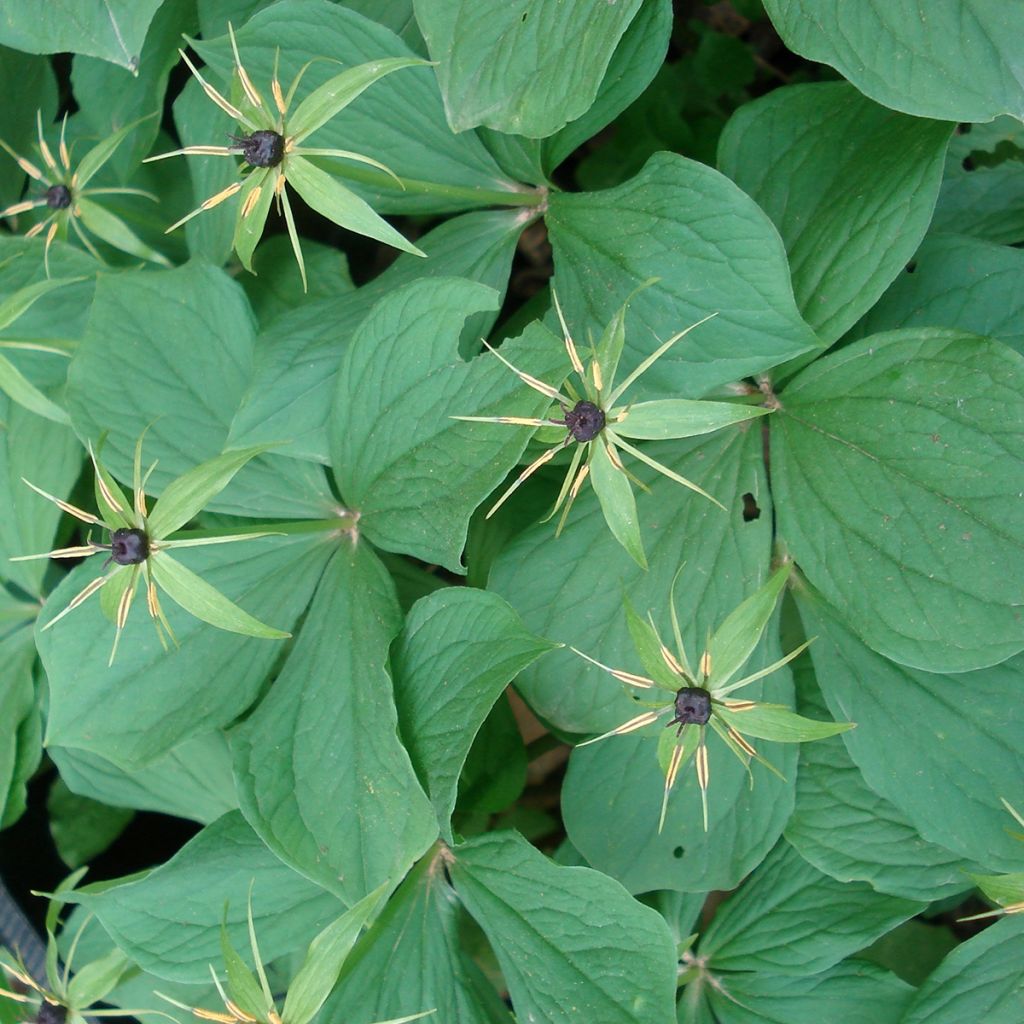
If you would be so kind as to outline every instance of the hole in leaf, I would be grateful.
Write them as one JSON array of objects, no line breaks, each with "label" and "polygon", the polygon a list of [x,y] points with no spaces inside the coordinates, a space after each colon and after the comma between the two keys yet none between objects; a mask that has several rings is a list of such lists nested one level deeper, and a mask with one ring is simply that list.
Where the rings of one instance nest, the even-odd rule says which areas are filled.
[{"label": "hole in leaf", "polygon": [[966,156],[962,162],[962,167],[964,171],[969,172],[973,171],[977,166],[972,156]]},{"label": "hole in leaf", "polygon": [[970,133],[973,127],[972,123],[960,123],[956,129],[956,134],[961,135],[965,135]]},{"label": "hole in leaf", "polygon": [[682,859],[684,852],[684,848],[681,846],[676,846],[673,851],[673,857],[676,859]]},{"label": "hole in leaf", "polygon": [[911,260],[905,267],[906,272],[912,274],[916,271],[917,267],[917,260]]},{"label": "hole in leaf", "polygon": [[743,509],[742,514],[744,522],[749,522],[760,518],[761,511],[752,492],[747,492],[742,496],[743,504]]}]

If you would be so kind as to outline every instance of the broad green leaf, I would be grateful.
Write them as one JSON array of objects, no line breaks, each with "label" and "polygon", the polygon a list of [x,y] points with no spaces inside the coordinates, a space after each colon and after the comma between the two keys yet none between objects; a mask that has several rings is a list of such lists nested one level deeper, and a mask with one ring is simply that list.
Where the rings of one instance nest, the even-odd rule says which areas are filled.
[{"label": "broad green leaf", "polygon": [[[290,454],[327,463],[329,459],[326,427],[337,386],[337,367],[358,326],[375,303],[411,281],[450,275],[468,277],[497,289],[502,299],[507,286],[513,253],[523,224],[518,212],[489,211],[468,214],[445,222],[419,241],[429,259],[403,255],[373,282],[354,291],[348,289],[324,302],[309,301],[273,324],[257,339],[257,361],[254,382],[232,424],[231,443],[240,445],[291,438]],[[469,316],[462,334],[461,352],[478,352],[479,338],[488,334],[497,314],[491,310]]]},{"label": "broad green leaf", "polygon": [[716,689],[727,684],[745,663],[757,645],[775,609],[778,598],[788,580],[792,567],[792,563],[786,563],[775,571],[763,585],[733,610],[715,630],[708,645],[711,667],[710,673]]},{"label": "broad green leaf", "polygon": [[23,562],[10,562],[13,557],[44,552],[59,544],[55,537],[58,525],[65,516],[61,510],[25,485],[24,478],[51,494],[62,497],[68,494],[82,469],[83,450],[69,428],[35,415],[0,395],[0,506],[6,510],[0,518],[0,577],[12,581],[28,593],[37,597],[42,595],[42,583],[47,564],[46,559]]},{"label": "broad green leaf", "polygon": [[[812,865],[841,882],[865,881],[878,891],[915,900],[932,900],[961,892],[970,884],[964,871],[970,865],[946,849],[925,841],[891,802],[872,791],[846,750],[843,740],[836,737],[801,746],[797,776],[796,809],[786,825],[785,838]],[[792,663],[800,711],[820,720],[830,714],[815,681],[810,652],[805,652]]]},{"label": "broad green leaf", "polygon": [[145,768],[127,772],[97,754],[76,748],[52,746],[46,752],[56,764],[62,778],[74,792],[110,804],[173,815],[207,824],[236,807],[237,803],[227,741],[221,732],[198,736],[177,746]]},{"label": "broad green leaf", "polygon": [[78,868],[88,863],[104,852],[121,833],[133,817],[132,810],[111,806],[73,793],[59,777],[50,788],[46,805],[50,823],[50,832],[60,857],[69,868]]},{"label": "broad green leaf", "polygon": [[368,931],[346,963],[340,983],[326,1004],[324,1019],[380,1021],[436,1008],[447,1024],[510,1024],[512,1018],[492,985],[467,953],[461,937],[462,913],[458,900],[441,871],[440,853],[432,853],[415,866]]},{"label": "broad green leaf", "polygon": [[944,156],[953,125],[909,117],[876,105],[847,83],[832,82],[783,88],[740,108],[728,123],[719,143],[718,166],[764,209],[779,230],[787,249],[798,309],[826,344],[835,341],[869,308],[908,261],[928,228],[942,176]]},{"label": "broad green leaf", "polygon": [[630,406],[624,417],[614,424],[615,433],[628,438],[656,440],[675,439],[701,435],[766,415],[769,410],[761,407],[736,405],[723,402],[704,402],[679,399],[645,402]]},{"label": "broad green leaf", "polygon": [[768,369],[818,345],[816,337],[797,312],[782,242],[767,216],[733,183],[709,167],[663,152],[652,157],[638,175],[620,187],[595,193],[552,193],[546,218],[554,253],[556,285],[571,330],[607,323],[638,284],[653,277],[661,280],[636,295],[630,306],[621,374],[627,374],[663,341],[711,313],[719,314],[680,342],[647,373],[636,397],[699,397],[717,386]]},{"label": "broad green leaf", "polygon": [[1009,818],[1000,798],[1015,801],[1024,764],[1020,741],[1024,724],[1024,714],[1016,697],[1021,686],[1024,660],[1020,655],[1000,665],[963,675],[943,676],[895,665],[869,649],[838,620],[836,614],[804,587],[797,592],[799,609],[807,631],[818,636],[809,650],[823,694],[833,715],[857,722],[857,728],[843,735],[843,741],[869,787],[894,805],[923,838],[992,870],[1011,871],[1019,868],[1021,845],[1008,833]]},{"label": "broad green leaf", "polygon": [[[379,212],[442,212],[488,205],[514,189],[474,134],[453,135],[447,123],[433,68],[413,67],[380,81],[310,137],[310,146],[354,151],[380,161],[402,178],[446,185],[440,198],[433,190],[401,190],[385,172],[355,167],[348,161],[332,161],[330,172],[343,174],[353,188]],[[350,67],[391,58],[418,59],[407,44],[382,25],[329,0],[283,0],[256,13],[243,27],[235,23],[238,47],[247,71],[259,90],[267,90],[278,56],[280,81],[285,89],[306,62],[326,55],[332,59],[311,64],[302,80],[297,102],[338,73],[337,62]],[[214,86],[230,79],[233,58],[229,40],[224,36],[215,40],[198,42],[195,47],[210,67]]]},{"label": "broad green leaf", "polygon": [[37,762],[42,751],[39,743],[34,753],[24,749],[32,734],[26,727],[35,713],[36,697],[32,670],[35,658],[34,648],[28,629],[23,629],[0,641],[0,658],[4,667],[0,672],[0,827],[12,823],[24,808],[26,779],[20,770],[23,762],[32,753],[31,761]]},{"label": "broad green leaf", "polygon": [[889,971],[859,959],[848,959],[825,971],[805,976],[793,976],[746,972],[730,973],[720,980],[725,984],[728,995],[723,994],[710,985],[705,989],[715,1024],[855,1024],[898,1024],[914,991],[912,987]]},{"label": "broad green leaf", "polygon": [[204,580],[170,556],[156,554],[150,563],[153,580],[170,598],[191,614],[215,627],[248,636],[266,639],[287,639],[291,634],[260,622]]},{"label": "broad green leaf", "polygon": [[[552,8],[522,0],[510,4],[501,0],[447,0],[415,0],[416,17],[435,61],[449,124],[456,133],[482,124],[506,134],[545,138],[585,113],[594,101],[615,48],[640,6],[639,0],[613,5],[577,0]],[[562,59],[571,52],[572,60]]]},{"label": "broad green leaf", "polygon": [[351,68],[333,77],[310,93],[288,117],[287,126],[289,135],[297,145],[335,116],[371,85],[395,71],[410,67],[427,65],[426,61],[411,57],[374,61]]},{"label": "broad green leaf", "polygon": [[169,860],[145,876],[95,891],[80,890],[71,898],[95,913],[106,932],[140,967],[163,978],[200,984],[209,976],[209,965],[221,963],[219,929],[227,904],[227,925],[231,943],[237,948],[248,949],[247,901],[251,889],[255,927],[262,954],[268,961],[302,947],[342,910],[338,900],[285,865],[261,843],[236,810],[206,827]]},{"label": "broad green leaf", "polygon": [[518,1017],[559,1024],[589,1020],[615,1024],[643,1024],[670,1019],[675,1000],[676,950],[664,919],[654,911],[633,901],[617,882],[587,868],[559,867],[512,831],[485,835],[455,849],[449,872],[460,900],[485,932],[498,959]]},{"label": "broad green leaf", "polygon": [[232,739],[240,804],[249,822],[276,855],[351,905],[383,882],[401,876],[437,836],[437,826],[427,798],[420,789],[407,753],[399,741],[391,682],[386,671],[388,645],[399,629],[400,618],[390,577],[365,541],[351,545],[346,539],[329,563],[300,633],[269,694]]},{"label": "broad green leaf", "polygon": [[600,434],[591,444],[589,463],[590,469],[590,481],[608,527],[613,535],[641,568],[646,569],[647,565],[637,513],[636,501],[629,481],[624,472],[612,463],[608,447]]},{"label": "broad green leaf", "polygon": [[[47,57],[29,55],[3,46],[0,50],[0,89],[3,95],[20,95],[22,102],[5,104],[0,114],[0,136],[16,153],[28,155],[37,139],[36,110],[45,124],[50,123],[56,111],[57,103],[56,81],[51,61]],[[21,198],[25,176],[8,154],[4,151],[0,156],[0,208],[12,204]]]},{"label": "broad green leaf", "polygon": [[[47,743],[90,750],[123,769],[134,770],[150,763],[187,739],[229,724],[253,702],[282,647],[212,628],[165,600],[162,604],[180,645],[164,652],[141,600],[133,607],[113,666],[107,667],[114,632],[93,597],[51,630],[37,630],[36,640],[49,681],[50,703]],[[229,597],[254,613],[290,630],[305,607],[334,548],[322,534],[259,538],[242,543],[181,550],[180,561]],[[43,625],[100,570],[95,560],[74,570],[49,597],[39,625]]]},{"label": "broad green leaf", "polygon": [[1019,76],[1020,61],[1014,42],[1024,31],[1024,12],[1017,5],[993,3],[983,0],[930,0],[926,18],[912,0],[767,0],[764,7],[787,46],[805,58],[832,65],[861,91],[884,105],[915,115],[957,121],[986,121],[1003,112],[1024,117],[1024,89]]},{"label": "broad green leaf", "polygon": [[291,1024],[306,1024],[319,1010],[334,987],[341,969],[361,930],[376,913],[389,883],[383,883],[324,929],[311,943],[301,967],[289,985],[281,1016]]},{"label": "broad green leaf", "polygon": [[529,755],[509,698],[511,692],[507,690],[503,696],[499,696],[477,732],[458,779],[457,813],[464,814],[467,821],[475,816],[499,813],[510,808],[523,792],[527,782]]},{"label": "broad green leaf", "polygon": [[433,805],[444,839],[452,843],[450,820],[455,804],[459,776],[477,732],[506,685],[524,668],[557,645],[527,632],[516,613],[497,595],[470,588],[446,588],[421,599],[412,610],[392,652],[396,702],[402,737],[414,766]]},{"label": "broad green leaf", "polygon": [[[469,520],[476,507],[497,487],[526,446],[531,429],[503,424],[462,422],[452,416],[538,416],[547,410],[551,400],[526,386],[492,354],[485,352],[468,364],[458,356],[458,336],[468,312],[494,308],[498,296],[486,286],[460,279],[426,279],[398,289],[379,302],[361,324],[341,365],[330,431],[332,462],[342,499],[360,514],[359,529],[374,545],[440,564],[457,574],[465,571],[460,562]],[[502,355],[523,371],[559,383],[569,369],[563,348],[544,326],[536,322],[516,341],[502,345]]]},{"label": "broad green leaf", "polygon": [[1014,248],[960,235],[929,234],[911,261],[874,306],[850,331],[849,337],[857,338],[902,327],[951,327],[1003,341],[1024,355],[1024,253]]},{"label": "broad green leaf", "polygon": [[148,519],[148,525],[153,537],[160,539],[165,538],[188,523],[218,494],[223,490],[238,471],[253,458],[269,449],[270,445],[258,445],[247,448],[225,452],[193,468],[174,480],[166,487]]},{"label": "broad green leaf", "polygon": [[70,418],[64,409],[49,399],[25,378],[15,366],[4,356],[0,354],[0,390],[10,399],[28,411],[62,426],[70,425]]},{"label": "broad green leaf", "polygon": [[782,408],[771,418],[773,483],[780,534],[801,570],[846,621],[873,649],[905,664],[931,671],[964,671],[1000,662],[1024,647],[1024,625],[1013,609],[1024,600],[1024,577],[1005,570],[1020,561],[1024,545],[1018,497],[1024,437],[1014,426],[1024,415],[1024,359],[1003,345],[957,331],[919,328],[872,336],[850,345],[804,370],[782,394]]},{"label": "broad green leaf", "polygon": [[426,255],[387,223],[359,196],[305,158],[292,156],[288,161],[287,180],[310,207],[340,226],[364,236],[375,239],[409,253],[420,256]]},{"label": "broad green leaf", "polygon": [[77,278],[52,278],[30,284],[18,289],[4,299],[0,304],[0,328],[7,328],[17,320],[41,298],[50,292],[76,282]]},{"label": "broad green leaf", "polygon": [[911,985],[918,986],[925,980],[959,941],[951,927],[937,922],[927,923],[927,918],[923,916],[908,920],[874,942],[871,946],[857,954],[856,960],[866,960],[892,971]]},{"label": "broad green leaf", "polygon": [[708,959],[711,970],[760,971],[767,973],[806,975],[821,972],[864,947],[896,925],[920,912],[927,904],[878,893],[863,883],[841,883],[817,871],[783,840],[735,895],[720,909],[700,941],[699,954]]},{"label": "broad green leaf", "polygon": [[1019,917],[1011,917],[998,922],[955,948],[915,993],[900,1024],[953,1024],[970,1019],[983,1020],[988,1024],[1016,1024],[1020,1020],[1022,991],[1024,987],[1024,921]]},{"label": "broad green leaf", "polygon": [[732,725],[745,736],[769,740],[773,742],[802,743],[820,740],[845,732],[854,727],[855,723],[833,722],[806,718],[781,705],[759,703],[756,707],[740,711],[721,708],[717,712],[727,725]]},{"label": "broad green leaf", "polygon": [[30,53],[56,53],[68,51],[91,55],[122,66],[133,72],[137,70],[143,42],[150,22],[162,0],[18,0],[17,7],[0,19],[0,43]]}]

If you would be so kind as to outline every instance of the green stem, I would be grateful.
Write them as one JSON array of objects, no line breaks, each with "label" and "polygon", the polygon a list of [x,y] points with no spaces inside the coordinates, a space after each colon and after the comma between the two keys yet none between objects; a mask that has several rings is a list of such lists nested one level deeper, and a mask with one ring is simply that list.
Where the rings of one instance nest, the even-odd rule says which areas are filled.
[{"label": "green stem", "polygon": [[357,523],[357,516],[345,513],[331,519],[319,520],[292,520],[280,522],[260,522],[247,526],[177,531],[164,539],[177,540],[213,538],[228,536],[269,533],[291,535],[352,529]]},{"label": "green stem", "polygon": [[[400,177],[406,195],[423,195],[467,202],[475,206],[539,207],[547,201],[547,191],[533,189],[521,191],[460,186]],[[331,175],[369,186],[378,191],[394,194],[396,190],[395,179],[383,172],[345,162],[328,158],[308,158],[310,162]]]}]

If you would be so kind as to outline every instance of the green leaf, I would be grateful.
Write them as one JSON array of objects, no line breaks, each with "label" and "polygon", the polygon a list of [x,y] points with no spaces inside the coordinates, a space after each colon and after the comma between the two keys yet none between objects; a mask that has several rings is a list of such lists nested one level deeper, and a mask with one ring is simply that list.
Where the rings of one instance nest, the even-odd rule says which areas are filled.
[{"label": "green leaf", "polygon": [[[463,276],[495,288],[503,298],[522,221],[517,211],[485,211],[447,220],[419,241],[429,259],[403,255],[375,280],[356,290],[345,290],[323,302],[308,302],[264,331],[258,339],[259,358],[254,382],[233,423],[231,441],[238,445],[291,438],[290,454],[329,463],[326,425],[337,388],[338,366],[356,329],[375,303],[410,282],[442,276]],[[470,315],[463,330],[460,352],[478,352],[480,337],[489,334],[497,311],[488,310]]]},{"label": "green leaf", "polygon": [[[16,91],[21,97],[31,97],[30,101],[6,104],[0,115],[0,137],[18,154],[28,154],[37,139],[36,111],[39,111],[44,124],[52,122],[57,106],[56,81],[51,62],[47,57],[30,55],[4,47],[0,52],[0,93],[13,96]],[[21,198],[24,182],[24,174],[8,154],[4,151],[0,156],[0,208],[17,202]]]},{"label": "green leaf", "polygon": [[[861,91],[884,105],[916,115],[956,121],[988,121],[1001,112],[1024,117],[1024,88],[1015,72],[1020,66],[1014,41],[1024,33],[1024,12],[1014,5],[990,4],[982,0],[933,0],[924,19],[917,7],[909,3],[892,4],[883,0],[765,0],[765,9],[788,47],[810,60],[832,65]],[[968,20],[972,30],[962,31]]]},{"label": "green leaf", "polygon": [[166,554],[156,554],[151,557],[150,564],[153,579],[161,590],[192,615],[218,628],[249,636],[268,639],[284,639],[290,637],[290,633],[266,625],[253,617],[196,574]]},{"label": "green leaf", "polygon": [[248,948],[247,900],[251,888],[253,899],[253,916],[263,955],[269,961],[305,946],[342,909],[337,899],[286,866],[261,843],[238,812],[231,812],[202,830],[173,857],[141,879],[130,879],[96,893],[87,888],[76,893],[74,899],[93,911],[112,938],[140,967],[163,978],[199,984],[209,977],[209,965],[221,961],[219,929],[226,902],[229,939],[234,946]]},{"label": "green leaf", "polygon": [[112,949],[108,955],[78,968],[68,986],[68,1000],[72,1006],[80,1008],[89,1007],[104,999],[119,982],[122,976],[134,966],[129,958],[119,949]]},{"label": "green leaf", "polygon": [[476,734],[495,701],[517,673],[557,645],[528,632],[515,612],[497,595],[469,588],[446,588],[417,601],[391,653],[401,736],[436,813],[443,838],[452,843],[450,820],[455,804],[459,776]]},{"label": "green leaf", "polygon": [[26,778],[22,770],[25,761],[29,760],[34,768],[42,753],[41,746],[37,741],[35,752],[26,748],[32,737],[28,726],[33,716],[38,720],[33,672],[35,654],[29,631],[23,629],[0,641],[0,656],[5,669],[0,675],[0,825],[5,826],[13,822],[24,808]]},{"label": "green leaf", "polygon": [[[431,191],[403,192],[385,172],[367,170],[367,184],[351,181],[352,188],[381,212],[445,212],[493,204],[493,194],[513,189],[475,134],[453,135],[445,119],[443,106],[433,68],[414,67],[379,82],[317,132],[315,146],[359,152],[383,163],[402,178],[439,183],[446,187],[440,198]],[[236,23],[236,38],[246,69],[259,89],[266,90],[279,56],[279,78],[285,88],[306,62],[328,54],[333,60],[313,63],[302,78],[302,89],[311,92],[337,74],[337,62],[352,67],[389,58],[418,59],[405,42],[382,25],[329,0],[285,0],[260,10],[240,29]],[[210,67],[214,85],[218,75],[227,82],[232,74],[233,54],[227,37],[196,43],[196,49]],[[348,179],[353,164],[340,160],[335,165]]]},{"label": "green leaf", "polygon": [[383,883],[324,929],[311,943],[303,963],[289,986],[281,1016],[291,1024],[307,1024],[320,1009],[334,987],[341,969],[361,930],[375,914],[385,896],[390,883]]},{"label": "green leaf", "polygon": [[699,954],[708,958],[711,970],[756,971],[778,974],[812,974],[826,970],[923,909],[926,904],[877,893],[864,883],[839,883],[805,862],[788,844],[782,841],[736,894],[719,911],[700,941]]},{"label": "green leaf", "polygon": [[[257,169],[246,178],[243,187],[238,195],[238,211],[233,240],[233,246],[243,267],[253,273],[252,259],[254,251],[262,236],[274,194],[270,171]],[[242,217],[242,211],[256,188],[260,189],[252,207],[246,216]]]},{"label": "green leaf", "polygon": [[377,557],[363,541],[351,546],[346,540],[329,563],[299,635],[268,696],[233,737],[236,778],[242,812],[271,849],[284,860],[351,904],[387,880],[401,876],[438,835],[430,804],[417,783],[409,757],[397,738],[397,720],[390,678],[385,670],[388,646],[401,625],[392,582]]},{"label": "green leaf", "polygon": [[133,256],[159,264],[165,267],[170,267],[172,263],[165,256],[142,241],[125,223],[122,219],[91,200],[82,198],[76,201],[76,209],[85,228],[102,240],[116,248]]},{"label": "green leaf", "polygon": [[[685,683],[684,679],[677,675],[668,667],[662,654],[662,641],[652,624],[637,614],[628,598],[624,598],[623,603],[629,632],[636,654],[645,670],[656,685],[674,694]],[[661,610],[671,599],[671,595],[667,595],[664,601],[659,602]],[[678,653],[669,645],[674,657],[678,658]]]},{"label": "green leaf", "polygon": [[1024,252],[1014,248],[960,235],[929,234],[910,262],[875,305],[851,330],[849,337],[857,338],[902,327],[950,327],[1003,341],[1024,355]]},{"label": "green leaf", "polygon": [[439,853],[432,853],[414,867],[346,962],[340,983],[326,1004],[324,1020],[384,1020],[437,1008],[447,1024],[510,1024],[510,1014],[463,944],[461,933],[464,924],[458,900],[440,870]]},{"label": "green leaf", "polygon": [[23,0],[19,0],[17,10],[0,19],[0,43],[30,53],[55,53],[67,51],[92,55],[136,71],[143,42],[150,22],[162,0]]},{"label": "green leaf", "polygon": [[1013,801],[1024,765],[1019,739],[1024,729],[1024,713],[1015,697],[1021,687],[1024,657],[1018,656],[1001,665],[963,675],[943,676],[895,665],[869,649],[806,587],[797,591],[799,610],[807,631],[819,636],[809,649],[819,682],[831,712],[856,722],[857,728],[843,735],[843,742],[871,789],[893,804],[925,839],[991,869],[1011,871],[1019,868],[1021,846],[1006,830],[1010,822],[1000,797]]},{"label": "green leaf", "polygon": [[164,539],[188,523],[218,494],[223,490],[234,476],[247,462],[269,449],[272,445],[258,445],[247,448],[225,452],[195,467],[173,481],[166,487],[148,519],[149,530],[155,539]]},{"label": "green leaf", "polygon": [[[537,138],[549,136],[587,111],[594,101],[617,44],[641,5],[639,0],[597,7],[586,0],[577,0],[544,10],[526,0],[510,4],[502,0],[447,2],[443,0],[415,0],[416,17],[435,61],[450,126],[457,133],[481,124],[508,134]],[[573,60],[561,59],[570,52]]]},{"label": "green leaf", "polygon": [[[948,850],[924,840],[901,811],[870,788],[839,737],[801,746],[798,772],[796,808],[785,829],[785,837],[810,864],[839,881],[864,881],[880,892],[915,900],[932,900],[962,892],[968,883],[964,870],[971,866]],[[792,662],[797,688],[799,710],[820,718],[829,713],[817,686],[809,651]]]},{"label": "green leaf", "polygon": [[1024,871],[1001,875],[972,875],[971,877],[988,899],[1004,907],[1024,902]]},{"label": "green leaf", "polygon": [[55,278],[36,282],[18,289],[4,299],[0,304],[0,328],[7,328],[17,320],[41,298],[48,293],[76,282],[78,278]]},{"label": "green leaf", "polygon": [[629,328],[621,373],[628,373],[670,336],[714,312],[719,314],[680,342],[647,373],[635,397],[700,397],[715,387],[760,372],[818,346],[818,340],[796,310],[783,244],[767,216],[726,177],[703,165],[664,152],[651,158],[637,176],[620,187],[595,193],[552,193],[546,218],[556,263],[555,287],[562,301],[568,323],[573,330],[589,323],[607,323],[638,284],[653,277],[660,281],[636,295],[630,304]]},{"label": "green leaf", "polygon": [[408,67],[426,66],[429,62],[413,57],[373,61],[351,68],[333,77],[310,93],[288,117],[287,126],[289,136],[296,146],[336,115],[371,85],[395,71]]},{"label": "green leaf", "polygon": [[629,438],[659,440],[681,438],[702,435],[765,415],[770,411],[761,407],[744,406],[721,402],[690,401],[680,399],[645,402],[627,407],[626,415],[612,426],[615,433]]},{"label": "green leaf", "polygon": [[28,381],[6,357],[0,354],[0,390],[9,398],[30,412],[63,426],[70,425],[70,419],[63,408],[50,400]]},{"label": "green leaf", "polygon": [[225,921],[221,923],[220,934],[221,952],[228,989],[233,1000],[244,1010],[252,1016],[259,1018],[268,1015],[269,1009],[274,1009],[272,1000],[268,999],[254,973],[231,943]]},{"label": "green leaf", "polygon": [[639,1024],[670,1019],[674,1011],[676,951],[665,921],[654,911],[633,901],[618,883],[590,869],[558,867],[516,833],[504,832],[484,836],[456,848],[449,870],[457,895],[486,934],[494,950],[519,1016],[558,1024],[590,1020],[618,1024]]},{"label": "green leaf", "polygon": [[623,471],[614,465],[609,454],[609,448],[600,434],[591,444],[589,455],[590,479],[608,527],[614,536],[641,568],[646,569],[647,565],[639,524],[636,503],[629,480]]},{"label": "green leaf", "polygon": [[1024,360],[1007,347],[962,333],[921,328],[872,336],[842,349],[805,370],[782,394],[782,408],[771,418],[773,482],[780,534],[807,578],[871,647],[894,660],[929,671],[964,671],[1002,661],[1024,647],[1024,624],[1012,609],[1024,601],[1024,578],[1005,569],[1020,560],[1024,546],[1018,496],[1024,436],[1007,427],[1024,416]]},{"label": "green leaf", "polygon": [[[526,386],[492,354],[484,352],[468,364],[457,355],[458,333],[469,311],[494,308],[498,296],[482,285],[460,279],[426,279],[398,289],[377,304],[359,328],[339,371],[337,394],[330,426],[332,463],[343,501],[360,513],[359,530],[377,546],[439,564],[462,574],[461,556],[471,513],[497,487],[526,446],[530,429],[502,424],[461,422],[454,415],[538,417],[547,410],[551,400]],[[564,350],[546,328],[535,322],[518,339],[502,346],[502,355],[526,373],[559,383],[569,369]]]},{"label": "green leaf", "polygon": [[[108,668],[113,629],[101,613],[98,600],[87,601],[53,629],[42,632],[40,628],[98,573],[99,565],[87,563],[73,571],[49,597],[35,637],[51,688],[47,743],[89,750],[130,771],[161,757],[184,740],[229,724],[252,703],[282,650],[278,644],[261,643],[213,628],[167,602],[164,610],[180,645],[164,652],[141,600],[131,611],[114,665]],[[232,599],[245,605],[255,615],[291,629],[307,604],[333,547],[322,535],[299,535],[181,550],[182,562]]]},{"label": "green leaf", "polygon": [[824,739],[845,732],[854,727],[855,723],[823,721],[802,717],[783,705],[758,703],[755,707],[739,711],[734,711],[724,707],[715,709],[718,716],[745,736],[768,740],[773,742],[800,743]]},{"label": "green leaf", "polygon": [[418,256],[426,256],[424,252],[408,241],[377,214],[364,200],[305,158],[298,156],[293,156],[288,159],[287,180],[309,206],[339,226]]},{"label": "green leaf", "polygon": [[1022,983],[1024,979],[1021,965],[1024,960],[1024,919],[1012,917],[998,922],[955,948],[921,986],[912,999],[901,1024],[953,1024],[971,1018],[983,1020],[988,1024],[1016,1024],[1020,1017]]},{"label": "green leaf", "polygon": [[108,805],[73,793],[62,779],[57,779],[50,789],[46,805],[50,823],[50,831],[59,855],[68,867],[77,868],[86,864],[105,851],[127,826],[133,816],[133,811]]},{"label": "green leaf", "polygon": [[790,575],[792,564],[786,563],[777,569],[762,586],[734,609],[716,629],[710,640],[708,647],[711,665],[710,674],[715,692],[725,686],[745,663],[757,645],[775,609],[778,598]]},{"label": "green leaf", "polygon": [[780,231],[788,254],[797,306],[825,344],[833,343],[872,305],[912,256],[929,224],[942,177],[945,152],[953,125],[904,116],[871,102],[847,83],[832,82],[785,87],[740,108],[728,123],[719,142],[718,166],[763,208]]},{"label": "green leaf", "polygon": [[96,174],[101,170],[124,140],[138,126],[136,121],[121,128],[104,138],[90,149],[78,162],[75,170],[76,184],[79,189],[84,189]]},{"label": "green leaf", "polygon": [[74,792],[108,804],[169,814],[207,824],[236,807],[237,803],[227,741],[221,732],[198,736],[179,745],[147,767],[129,772],[118,767],[97,754],[75,748],[51,746],[46,752],[56,764],[62,778]]}]

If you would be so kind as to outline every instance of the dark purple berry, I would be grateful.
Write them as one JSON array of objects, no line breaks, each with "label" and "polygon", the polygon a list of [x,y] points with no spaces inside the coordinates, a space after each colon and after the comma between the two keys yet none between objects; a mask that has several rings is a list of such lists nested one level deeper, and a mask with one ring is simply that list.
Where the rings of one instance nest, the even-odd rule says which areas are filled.
[{"label": "dark purple berry", "polygon": [[241,153],[246,162],[254,167],[267,168],[280,164],[283,158],[285,141],[283,136],[273,130],[258,130],[247,136],[231,136],[237,145],[232,148]]},{"label": "dark purple berry", "polygon": [[684,687],[677,691],[674,703],[675,716],[667,725],[679,724],[681,733],[683,727],[690,724],[705,725],[711,717],[711,695],[708,690],[698,687]]},{"label": "dark purple berry", "polygon": [[54,1005],[48,1002],[44,1001],[40,1006],[35,1019],[36,1024],[65,1024],[67,1017],[67,1009],[61,1005]]},{"label": "dark purple berry", "polygon": [[577,442],[583,443],[592,440],[605,427],[605,414],[597,405],[588,401],[579,401],[573,409],[565,412],[564,423]]},{"label": "dark purple berry", "polygon": [[48,188],[45,194],[46,205],[52,209],[64,209],[70,206],[72,202],[72,194],[70,189],[65,184],[57,184]]},{"label": "dark purple berry", "polygon": [[111,559],[119,565],[130,565],[139,564],[145,561],[149,554],[149,542],[146,533],[140,529],[128,528],[118,528],[111,533]]}]

